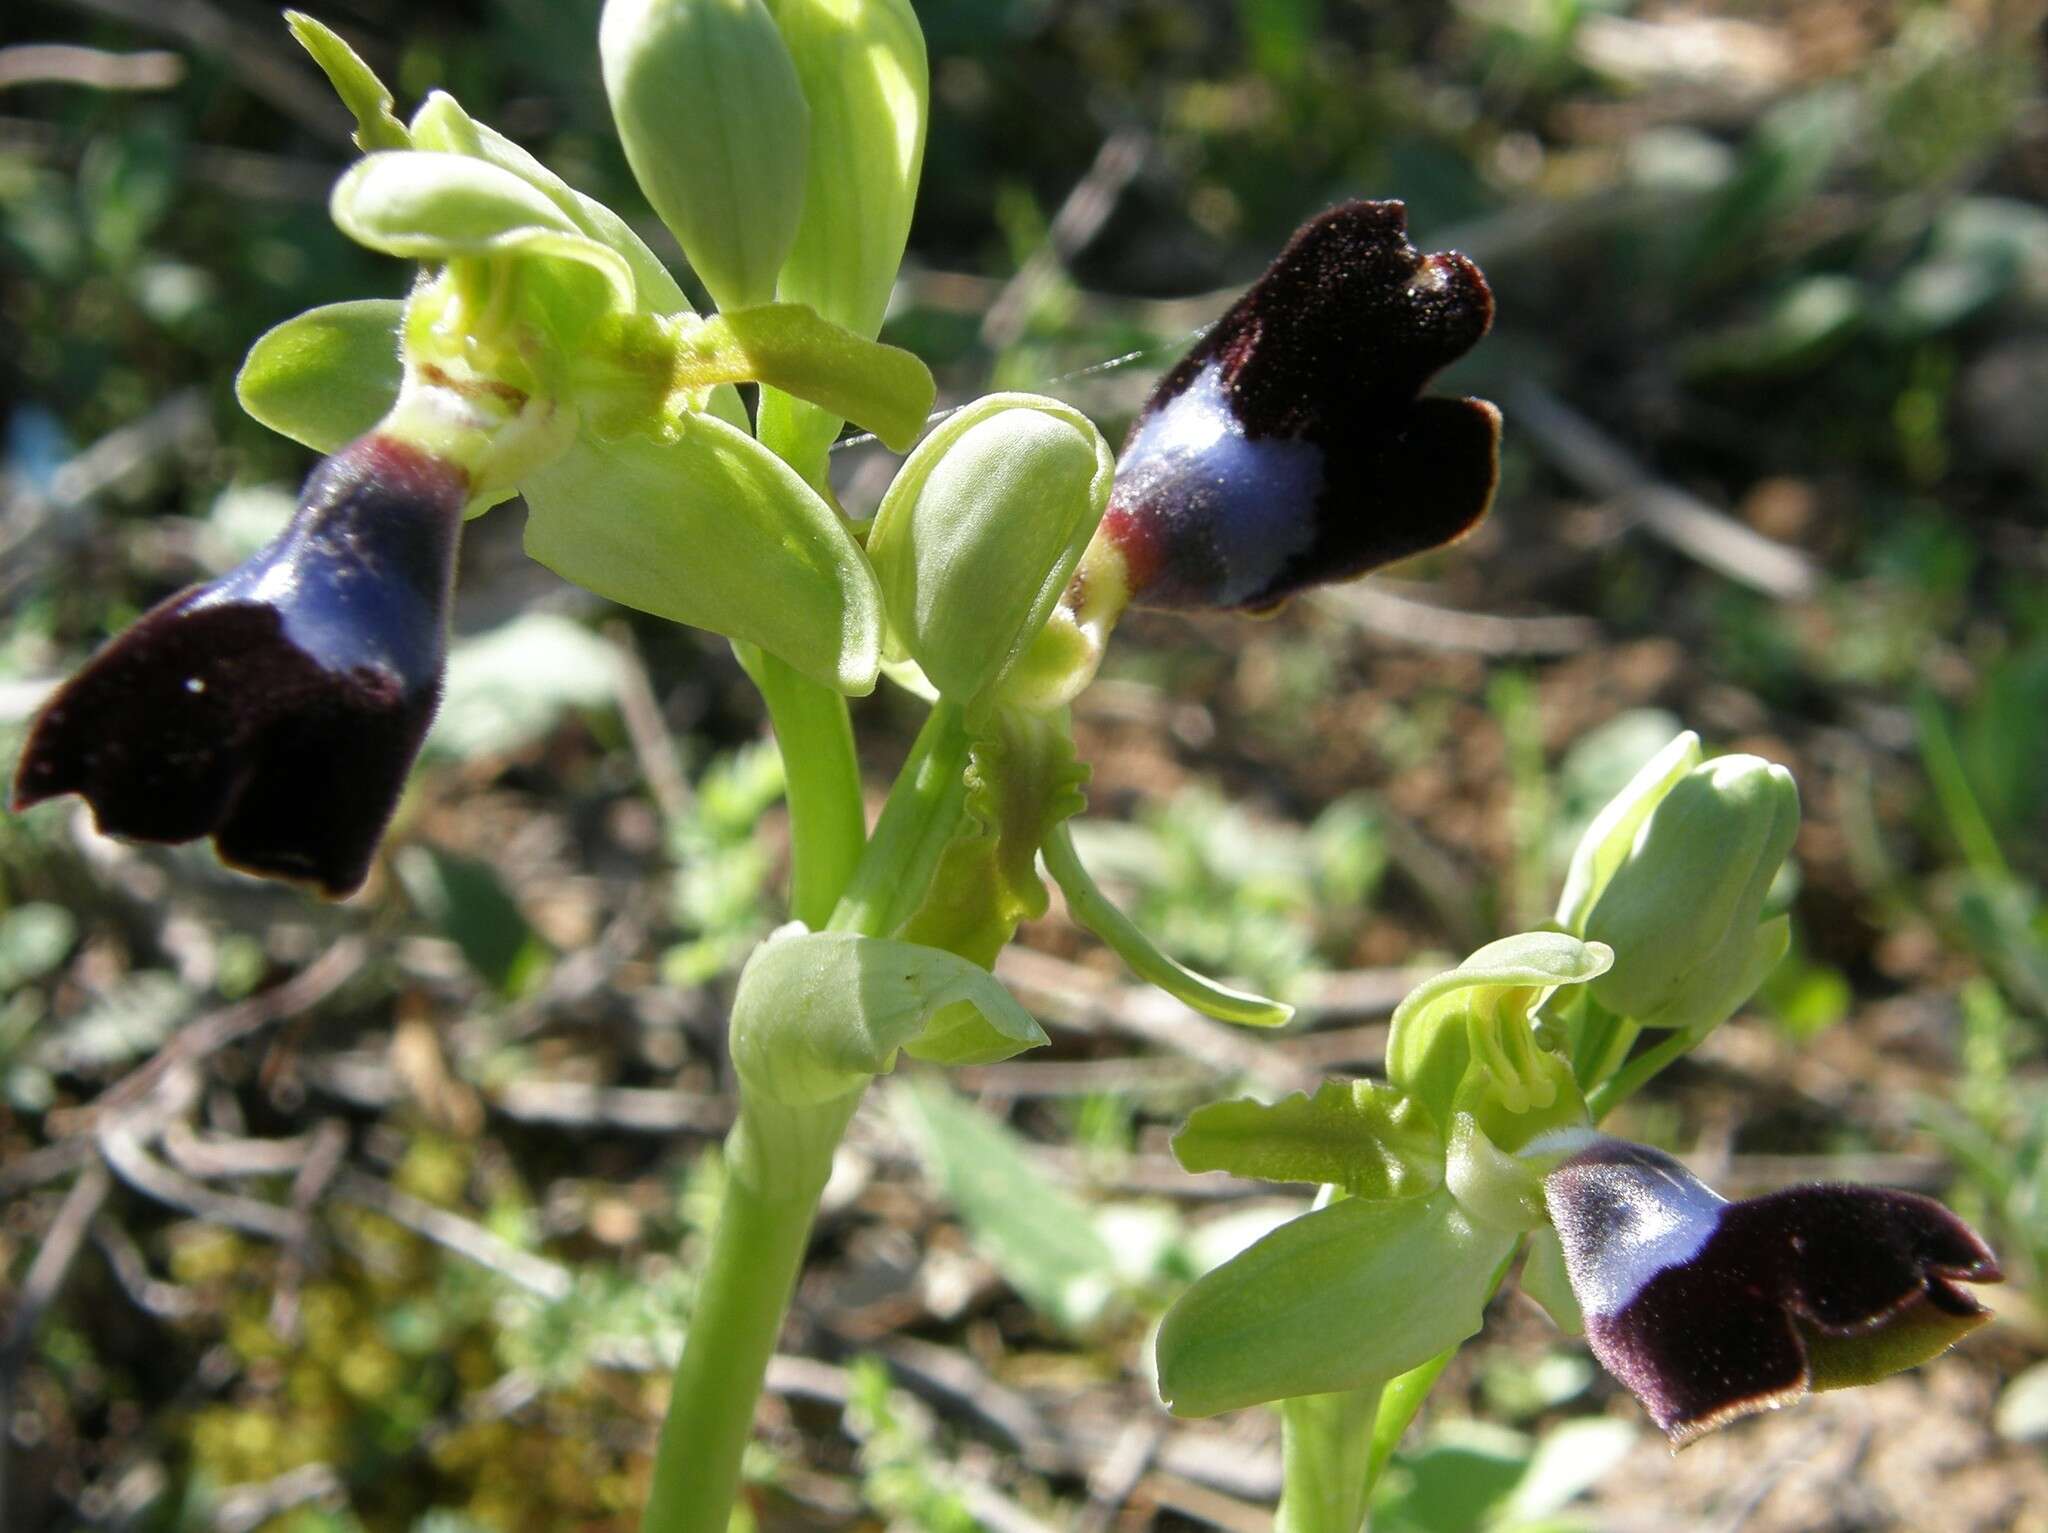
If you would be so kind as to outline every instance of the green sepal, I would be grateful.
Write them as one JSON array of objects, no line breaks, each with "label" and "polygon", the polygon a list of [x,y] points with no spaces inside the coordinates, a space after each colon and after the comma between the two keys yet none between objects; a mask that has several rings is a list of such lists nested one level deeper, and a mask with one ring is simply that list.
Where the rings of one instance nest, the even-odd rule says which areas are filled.
[{"label": "green sepal", "polygon": [[996,686],[1041,631],[1104,513],[1115,469],[1114,454],[1093,424],[1072,407],[1041,396],[997,393],[957,411],[927,436],[902,466],[878,510],[868,543],[894,634],[945,696],[969,704]]},{"label": "green sepal", "polygon": [[338,34],[314,18],[298,11],[285,11],[285,20],[294,38],[320,68],[343,103],[357,120],[353,140],[365,152],[410,147],[407,127],[395,116],[393,95],[371,69]]},{"label": "green sepal", "polygon": [[[898,932],[903,939],[942,947],[990,967],[1023,920],[1044,915],[1050,899],[1035,869],[1038,849],[1063,820],[1082,809],[1088,768],[1077,760],[1064,719],[1000,709],[970,722],[972,741],[967,764],[963,827],[945,847],[925,897]],[[971,1009],[955,1007],[909,1050],[915,1057],[942,1064],[983,1063],[1005,1044]]]},{"label": "green sepal", "polygon": [[398,300],[370,299],[320,306],[285,321],[260,336],[251,347],[236,378],[236,395],[244,410],[258,422],[321,453],[330,454],[372,429],[391,409],[404,379],[398,339],[404,306]]},{"label": "green sepal", "polygon": [[367,155],[344,174],[331,195],[330,212],[337,227],[358,243],[390,255],[426,262],[513,255],[566,260],[591,268],[605,279],[617,304],[630,310],[635,304],[634,281],[626,262],[615,250],[584,234],[556,203],[522,178],[487,161],[465,155],[414,150],[388,150]]},{"label": "green sepal", "polygon": [[637,182],[722,311],[772,301],[777,274],[795,241],[803,208],[809,112],[793,62],[767,8],[758,0],[606,0],[598,38],[605,85],[622,146]]},{"label": "green sepal", "polygon": [[758,947],[742,971],[731,1011],[731,1054],[746,1090],[789,1105],[819,1104],[841,1098],[894,1067],[898,1053],[915,1041],[936,1016],[955,1006],[970,1007],[992,1033],[1006,1040],[1011,1054],[1047,1042],[1042,1028],[986,969],[955,954],[917,944],[842,932],[809,932],[793,926]]},{"label": "green sepal", "polygon": [[1403,1198],[1431,1192],[1441,1183],[1444,1160],[1442,1133],[1419,1102],[1384,1085],[1362,1080],[1328,1080],[1311,1096],[1297,1092],[1269,1104],[1246,1098],[1198,1107],[1171,1142],[1175,1157],[1188,1172],[1222,1171],[1250,1179],[1336,1185],[1356,1199]]},{"label": "green sepal", "polygon": [[1202,1416],[1273,1400],[1361,1387],[1417,1367],[1479,1331],[1499,1267],[1515,1245],[1514,1234],[1475,1223],[1445,1190],[1427,1196],[1388,1200],[1343,1199],[1287,1223],[1197,1281],[1168,1312],[1158,1334],[1156,1352],[1160,1393],[1177,1416]]},{"label": "green sepal", "polygon": [[894,451],[906,451],[923,430],[935,399],[935,385],[928,367],[911,352],[872,341],[827,320],[804,304],[772,303],[698,319],[685,317],[675,323],[677,353],[671,385],[688,389],[732,381],[756,381],[819,404],[869,430]]},{"label": "green sepal", "polygon": [[[1504,1063],[1529,1076],[1526,1086],[1538,1096],[1544,1083],[1551,1084],[1550,1100],[1529,1105],[1551,1108],[1567,1090],[1575,1098],[1568,1065],[1547,1050],[1531,1047],[1504,1061],[1475,1058],[1472,1042],[1473,1027],[1488,1025],[1506,1009],[1517,1014],[1508,1025],[1527,1030],[1526,1013],[1537,994],[1560,985],[1583,984],[1605,971],[1613,961],[1611,949],[1561,933],[1529,932],[1502,939],[1477,950],[1458,967],[1430,979],[1410,992],[1395,1011],[1388,1044],[1387,1071],[1390,1082],[1420,1099],[1438,1123],[1448,1129],[1453,1111],[1460,1106],[1473,1110],[1472,1098],[1460,1092],[1470,1071]],[[1489,1114],[1483,1114],[1490,1134],[1498,1127]]]},{"label": "green sepal", "polygon": [[1292,1005],[1210,980],[1167,955],[1096,886],[1073,845],[1071,828],[1062,823],[1047,839],[1042,848],[1046,867],[1061,891],[1071,917],[1118,955],[1136,976],[1193,1009],[1217,1020],[1252,1026],[1279,1026],[1292,1019]]},{"label": "green sepal", "polygon": [[789,467],[748,435],[707,414],[689,413],[670,423],[662,435],[601,439],[586,431],[553,464],[520,480],[530,510],[524,542],[529,556],[599,596],[675,621],[758,644],[806,675],[849,695],[863,695],[874,686],[880,659],[881,611],[872,573],[842,519]]}]

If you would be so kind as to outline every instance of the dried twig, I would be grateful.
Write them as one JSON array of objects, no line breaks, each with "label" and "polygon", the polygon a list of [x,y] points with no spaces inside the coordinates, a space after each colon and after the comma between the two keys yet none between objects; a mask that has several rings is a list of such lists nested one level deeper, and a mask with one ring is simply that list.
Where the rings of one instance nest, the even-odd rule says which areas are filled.
[{"label": "dried twig", "polygon": [[184,60],[177,54],[161,50],[121,53],[75,45],[43,43],[0,47],[0,89],[29,84],[62,83],[104,90],[160,90],[176,85],[184,76]]},{"label": "dried twig", "polygon": [[621,718],[646,785],[665,821],[673,823],[687,814],[692,800],[691,789],[653,687],[629,626],[620,620],[607,624],[604,632],[618,653]]},{"label": "dried twig", "polygon": [[1784,601],[1810,597],[1817,585],[1814,567],[1802,552],[1764,537],[1693,495],[1658,479],[1594,424],[1540,384],[1524,381],[1513,384],[1504,396],[1512,419],[1556,466],[1589,493],[1617,501],[1655,535],[1698,562],[1758,591]]},{"label": "dried twig", "polygon": [[1074,1533],[1108,1533],[1118,1512],[1123,1508],[1152,1464],[1166,1433],[1166,1424],[1154,1416],[1142,1415],[1133,1418],[1123,1429],[1109,1455],[1098,1463],[1088,1477],[1089,1500],[1074,1524]]},{"label": "dried twig", "polygon": [[427,1203],[373,1177],[346,1167],[335,1176],[333,1196],[366,1208],[548,1300],[562,1300],[573,1290],[574,1282],[570,1269],[552,1260],[519,1250],[474,1221]]},{"label": "dried twig", "polygon": [[181,1028],[152,1058],[114,1084],[83,1109],[62,1117],[63,1132],[87,1132],[100,1122],[143,1099],[174,1069],[198,1064],[220,1050],[278,1020],[304,1012],[323,1001],[357,972],[367,958],[367,945],[357,937],[344,937],[291,979],[247,999],[203,1016]]},{"label": "dried twig", "polygon": [[51,1224],[17,1294],[4,1338],[0,1340],[0,1509],[6,1505],[9,1455],[17,1380],[31,1348],[38,1323],[63,1286],[92,1223],[111,1190],[111,1181],[103,1167],[89,1166],[73,1183]]},{"label": "dried twig", "polygon": [[1422,648],[1468,652],[1497,657],[1561,655],[1582,652],[1600,642],[1600,627],[1590,619],[1571,615],[1516,617],[1462,611],[1398,592],[1382,582],[1354,582],[1317,592],[1316,603],[1377,634]]},{"label": "dried twig", "polygon": [[980,330],[980,341],[990,351],[1003,351],[1020,336],[1043,289],[1061,267],[1091,241],[1110,216],[1122,194],[1142,166],[1151,143],[1150,133],[1140,127],[1128,126],[1111,133],[1102,144],[1088,170],[1070,190],[1050,224],[1046,241],[1028,258],[987,307]]}]

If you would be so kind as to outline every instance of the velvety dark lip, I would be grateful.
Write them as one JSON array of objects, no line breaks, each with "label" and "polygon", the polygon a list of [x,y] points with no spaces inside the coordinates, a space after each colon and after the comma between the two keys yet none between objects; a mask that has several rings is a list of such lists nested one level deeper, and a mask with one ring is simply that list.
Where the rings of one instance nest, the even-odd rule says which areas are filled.
[{"label": "velvety dark lip", "polygon": [[211,834],[223,860],[246,871],[311,883],[336,897],[360,887],[438,703],[444,666],[446,617],[466,482],[460,471],[405,443],[371,435],[325,461],[309,476],[295,517],[277,540],[228,575],[178,593],[143,615],[50,697],[32,724],[13,788],[16,811],[67,792],[86,798],[103,832],[172,844]]}]

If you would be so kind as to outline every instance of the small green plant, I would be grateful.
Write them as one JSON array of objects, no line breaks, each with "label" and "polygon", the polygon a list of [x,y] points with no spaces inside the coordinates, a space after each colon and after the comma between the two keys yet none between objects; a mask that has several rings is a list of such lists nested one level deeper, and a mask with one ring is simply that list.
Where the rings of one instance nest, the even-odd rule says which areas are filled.
[{"label": "small green plant", "polygon": [[[161,842],[210,838],[226,862],[342,897],[362,885],[445,688],[449,604],[463,522],[521,495],[528,553],[589,592],[729,639],[772,719],[791,824],[791,920],[755,946],[739,977],[729,1029],[739,1108],[643,1512],[647,1533],[726,1533],[758,1395],[840,1138],[869,1085],[906,1055],[938,1065],[994,1063],[1045,1040],[991,969],[1021,922],[1049,908],[1047,886],[1139,976],[1216,1019],[1269,1027],[1290,1009],[1183,967],[1097,889],[1071,832],[1088,784],[1067,719],[1127,607],[1268,612],[1303,590],[1454,541],[1487,514],[1497,478],[1498,413],[1486,402],[1423,392],[1490,327],[1492,294],[1469,259],[1414,248],[1398,202],[1351,202],[1310,219],[1249,291],[1157,385],[1119,458],[1079,410],[1039,394],[992,393],[938,417],[926,364],[876,339],[901,258],[923,157],[927,87],[923,37],[905,0],[609,0],[598,39],[611,110],[634,177],[717,307],[703,316],[629,225],[437,90],[410,115],[335,32],[300,14],[289,23],[353,114],[361,154],[332,191],[334,223],[360,245],[419,265],[410,296],[316,308],[258,339],[237,381],[250,415],[323,454],[285,531],[237,568],[150,610],[49,699],[20,757],[16,807],[76,792],[110,832]],[[1395,1017],[1388,1082],[1202,1109],[1178,1141],[1186,1165],[1325,1185],[1326,1201],[1196,1282],[1160,1331],[1161,1390],[1184,1413],[1287,1400],[1285,1525],[1294,1533],[1356,1533],[1394,1442],[1526,1242],[1525,1279],[1680,1440],[1745,1409],[1910,1365],[1982,1318],[1958,1284],[1996,1277],[1988,1251],[1939,1207],[1901,1194],[1812,1188],[1726,1205],[1657,1152],[1595,1135],[1599,1119],[1728,1017],[1786,951],[1786,920],[1766,903],[1798,818],[1789,776],[1751,757],[1706,762],[1683,735],[1598,816],[1575,857],[1554,930],[1506,938],[1416,990]],[[741,762],[673,843],[689,862],[677,901],[707,948],[671,956],[686,977],[755,935],[763,870],[737,832],[768,806],[777,775]],[[1157,1274],[1051,1204],[1006,1257],[1077,1328]],[[491,892],[445,858],[408,880],[487,980],[516,996],[550,958]],[[890,1416],[885,1383],[859,1379],[870,1487],[885,1512],[946,1527],[961,1510]],[[847,700],[890,680],[930,710],[874,826],[867,826]],[[523,1366],[544,1374],[588,1352],[647,1296],[578,1291],[525,1329]],[[907,455],[870,524],[843,516],[827,476],[829,447],[849,421]],[[907,1107],[985,1183],[1018,1157],[942,1095]],[[1375,837],[1355,820],[1332,822],[1333,880],[1364,894],[1378,873]],[[1707,1334],[1734,1337],[1739,1367],[1713,1367]]]}]

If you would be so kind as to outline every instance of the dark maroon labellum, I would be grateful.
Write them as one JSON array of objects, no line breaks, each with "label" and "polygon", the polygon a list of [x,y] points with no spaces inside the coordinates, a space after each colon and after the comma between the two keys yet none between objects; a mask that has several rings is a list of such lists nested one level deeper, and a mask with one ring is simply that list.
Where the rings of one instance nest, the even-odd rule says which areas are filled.
[{"label": "dark maroon labellum", "polygon": [[35,721],[16,776],[16,810],[64,793],[83,795],[108,834],[176,843],[211,834],[223,860],[253,873],[310,881],[337,898],[360,887],[438,703],[445,660],[447,614],[467,481],[460,470],[406,443],[372,434],[322,462],[307,479],[295,517],[277,540],[233,572],[173,596],[148,612],[54,694]]},{"label": "dark maroon labellum", "polygon": [[1929,1359],[1991,1316],[1961,1284],[2000,1281],[1996,1258],[1972,1230],[1932,1199],[1901,1191],[1835,1184],[1809,1185],[1734,1203],[1718,1197],[1668,1154],[1604,1138],[1560,1165],[1546,1180],[1546,1198],[1593,1352],[1679,1446],[1740,1416],[1789,1403],[1810,1391],[1866,1383]]},{"label": "dark maroon labellum", "polygon": [[1491,405],[1475,399],[1417,398],[1432,376],[1472,348],[1492,323],[1492,296],[1479,269],[1459,253],[1420,254],[1406,239],[1403,203],[1349,202],[1305,224],[1267,271],[1157,387],[1126,442],[1102,531],[1124,557],[1131,598],[1139,606],[1268,609],[1307,586],[1352,578],[1395,560],[1453,541],[1484,517],[1496,483],[1499,416]]}]

